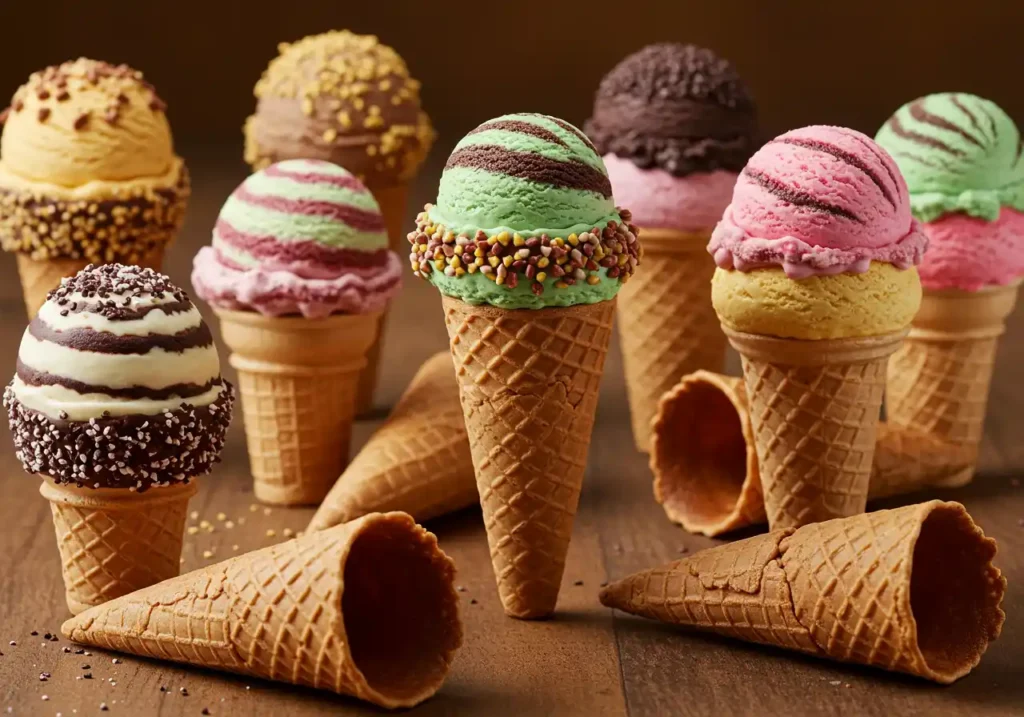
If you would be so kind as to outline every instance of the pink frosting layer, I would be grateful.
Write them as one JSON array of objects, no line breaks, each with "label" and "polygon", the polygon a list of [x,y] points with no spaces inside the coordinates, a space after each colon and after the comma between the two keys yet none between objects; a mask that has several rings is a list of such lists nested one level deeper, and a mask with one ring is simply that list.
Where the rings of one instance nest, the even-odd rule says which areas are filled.
[{"label": "pink frosting layer", "polygon": [[681,178],[659,168],[641,169],[629,160],[610,154],[603,158],[612,183],[615,200],[619,206],[629,207],[635,223],[642,227],[673,229],[686,232],[706,231],[714,227],[730,200],[737,177],[736,173],[723,170],[690,174]]},{"label": "pink frosting layer", "polygon": [[1024,213],[1005,206],[996,221],[990,222],[963,214],[948,214],[933,222],[924,224],[923,228],[930,240],[929,248],[919,269],[923,286],[932,290],[955,289],[974,291],[988,285],[1006,285],[1024,276]]},{"label": "pink frosting layer", "polygon": [[340,269],[335,276],[328,278],[306,278],[290,272],[264,268],[248,269],[235,265],[211,247],[203,247],[194,258],[192,283],[197,295],[213,306],[233,310],[256,311],[267,316],[302,315],[308,318],[321,318],[337,313],[364,313],[383,310],[389,300],[397,294],[401,286],[402,264],[396,253],[390,251],[385,265],[360,269]]},{"label": "pink frosting layer", "polygon": [[712,235],[708,249],[720,267],[744,271],[767,266],[781,266],[791,278],[867,271],[872,259],[907,268],[920,262],[929,241],[911,215],[906,183],[891,157],[867,136],[846,128],[814,126],[791,131],[768,143],[752,157],[736,182],[732,201]]}]

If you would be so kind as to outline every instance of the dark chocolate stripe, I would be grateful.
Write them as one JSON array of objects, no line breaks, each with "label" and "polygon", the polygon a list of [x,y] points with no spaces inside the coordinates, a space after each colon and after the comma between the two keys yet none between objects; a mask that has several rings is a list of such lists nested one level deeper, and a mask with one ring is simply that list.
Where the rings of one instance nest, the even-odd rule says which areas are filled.
[{"label": "dark chocolate stripe", "polygon": [[910,160],[932,168],[937,170],[946,171],[953,173],[960,173],[960,171],[955,165],[947,166],[949,167],[937,164],[917,155],[911,153],[899,151],[894,153],[895,156]]},{"label": "dark chocolate stripe", "polygon": [[156,347],[172,353],[180,353],[193,348],[210,346],[213,342],[212,335],[204,321],[197,326],[174,334],[120,335],[84,327],[78,327],[61,330],[54,328],[37,316],[29,325],[29,333],[38,340],[48,342],[79,351],[106,354],[145,354]]},{"label": "dark chocolate stripe", "polygon": [[58,385],[81,394],[101,394],[116,398],[135,400],[143,399],[164,400],[177,396],[183,399],[198,396],[221,384],[223,380],[219,377],[204,384],[188,383],[172,385],[158,389],[141,386],[118,388],[89,384],[72,379],[36,370],[18,359],[16,369],[18,377],[27,385],[36,386]]},{"label": "dark chocolate stripe", "polygon": [[971,123],[972,127],[984,136],[984,131],[979,122],[976,115],[964,104],[960,100],[958,94],[952,94],[950,97],[952,104],[965,114]]},{"label": "dark chocolate stripe", "polygon": [[61,311],[66,310],[70,313],[92,313],[102,316],[111,321],[130,321],[142,319],[153,311],[160,310],[169,315],[188,312],[194,307],[189,300],[171,302],[160,304],[137,306],[125,306],[109,300],[105,303],[99,303],[92,297],[87,300],[81,301],[67,301],[63,304],[58,303]]},{"label": "dark chocolate stripe", "polygon": [[898,202],[880,176],[866,163],[859,157],[829,143],[811,139],[794,138],[781,138],[774,141],[825,153],[857,169],[867,175],[889,202],[895,210]]},{"label": "dark chocolate stripe", "polygon": [[476,145],[465,147],[454,152],[446,164],[446,169],[458,167],[473,168],[563,188],[593,192],[609,198],[613,195],[609,178],[599,170],[580,161],[560,161],[537,154],[512,151],[496,145]]},{"label": "dark chocolate stripe", "polygon": [[1024,135],[1018,135],[1018,141],[1016,158],[1014,162],[1014,167],[1019,162],[1024,152]]},{"label": "dark chocolate stripe", "polygon": [[928,111],[924,106],[923,98],[911,103],[909,108],[909,112],[912,118],[922,123],[958,134],[966,140],[980,148],[984,148],[983,143],[960,126]]},{"label": "dark chocolate stripe", "polygon": [[551,121],[557,125],[562,129],[574,135],[586,146],[597,155],[600,155],[592,141],[587,136],[574,126],[558,118],[542,115],[536,115],[545,118]]},{"label": "dark chocolate stripe", "polygon": [[879,145],[859,132],[845,128],[837,127],[835,129],[845,136],[855,141],[873,155],[885,169],[893,184],[897,189],[897,195],[902,184],[901,179],[897,177],[897,173],[893,168],[895,161],[889,153]]},{"label": "dark chocolate stripe", "polygon": [[743,171],[744,174],[767,191],[780,199],[796,206],[803,206],[832,215],[842,217],[860,223],[864,223],[858,216],[846,209],[817,199],[809,194],[796,190],[786,185],[777,179],[763,172],[752,168],[748,165]]},{"label": "dark chocolate stripe", "polygon": [[984,103],[979,105],[980,111],[984,114],[989,123],[992,135],[993,142],[998,141],[998,130],[996,120],[988,110]]},{"label": "dark chocolate stripe", "polygon": [[890,118],[888,124],[896,136],[957,156],[963,156],[965,153],[961,150],[954,148],[935,138],[904,128],[896,114]]},{"label": "dark chocolate stripe", "polygon": [[517,120],[495,120],[483,124],[467,134],[471,135],[490,130],[499,130],[532,136],[541,140],[561,146],[568,150],[568,146],[563,139],[556,134],[542,127],[528,122]]}]

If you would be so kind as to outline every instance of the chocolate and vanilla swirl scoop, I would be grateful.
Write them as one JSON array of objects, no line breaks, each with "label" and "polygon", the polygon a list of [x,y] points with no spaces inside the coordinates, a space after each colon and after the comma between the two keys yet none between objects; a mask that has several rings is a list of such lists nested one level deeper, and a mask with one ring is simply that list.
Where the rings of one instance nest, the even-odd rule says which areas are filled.
[{"label": "chocolate and vanilla swirl scoop", "polygon": [[126,488],[140,491],[205,475],[219,458],[232,411],[233,387],[221,377],[219,357],[209,329],[187,295],[160,273],[138,267],[113,264],[97,267],[90,266],[55,289],[26,330],[20,345],[16,375],[3,394],[18,457],[27,472],[47,476],[57,482],[96,488]]}]

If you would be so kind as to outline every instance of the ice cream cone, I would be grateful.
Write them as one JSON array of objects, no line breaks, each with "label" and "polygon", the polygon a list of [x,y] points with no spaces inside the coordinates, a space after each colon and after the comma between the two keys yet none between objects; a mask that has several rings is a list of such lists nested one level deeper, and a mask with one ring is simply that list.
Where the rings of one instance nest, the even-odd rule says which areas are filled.
[{"label": "ice cream cone", "polygon": [[555,608],[583,478],[616,301],[536,310],[499,309],[488,305],[471,305],[444,295],[443,306],[498,589],[506,614],[522,619],[548,616]]},{"label": "ice cream cone", "polygon": [[468,439],[449,353],[444,351],[435,355],[422,365],[384,425],[375,433],[338,480],[315,514],[307,530],[322,530],[372,512],[398,510],[409,513],[420,522],[477,503],[478,495]]},{"label": "ice cream cone", "polygon": [[906,334],[906,330],[873,337],[813,341],[792,340],[738,332],[723,326],[730,341],[741,355],[769,527],[773,530],[862,513],[865,509],[888,360]]},{"label": "ice cream cone", "polygon": [[[668,518],[691,532],[714,536],[767,521],[747,394],[743,379],[702,371],[688,375],[663,397],[653,427],[651,461],[656,499],[662,504]],[[869,483],[868,500],[882,498],[939,486],[974,462],[971,448],[886,422],[878,425],[878,434]]]},{"label": "ice cream cone", "polygon": [[721,371],[725,360],[726,340],[710,300],[710,282],[716,265],[706,250],[709,233],[685,233],[676,231],[644,228],[642,232],[644,251],[644,266],[619,293],[619,309],[639,320],[620,322],[619,329],[622,345],[634,440],[639,450],[646,452],[650,450],[651,421],[655,414],[660,397],[687,374],[700,369]]},{"label": "ice cream cone", "polygon": [[[401,255],[407,253],[408,246],[405,217],[407,207],[408,187],[406,183],[384,188],[370,188],[379,205],[385,222],[389,240],[389,248]],[[377,336],[367,355],[367,364],[360,375],[356,406],[356,415],[364,415],[373,408],[373,400],[378,378],[378,371],[388,312],[381,314]]]},{"label": "ice cream cone", "polygon": [[403,513],[372,514],[356,521],[228,560],[121,598],[66,622],[61,630],[69,639],[96,647],[327,690],[356,697],[386,708],[413,707],[439,690],[463,637],[454,582],[455,564],[438,548],[436,538]]},{"label": "ice cream cone", "polygon": [[[90,262],[84,259],[75,259],[57,258],[42,260],[33,259],[29,254],[16,253],[19,276],[22,287],[23,297],[29,320],[33,319],[44,302],[49,292],[58,286],[63,278],[73,276],[86,267]],[[158,271],[162,270],[164,248],[161,247],[142,259],[138,265]]]},{"label": "ice cream cone", "polygon": [[75,615],[95,606],[178,575],[188,502],[198,489],[195,482],[151,489],[141,493],[125,489],[83,488],[44,480],[39,491],[50,503],[62,566],[68,609]]},{"label": "ice cream cone", "polygon": [[1000,607],[1007,582],[991,561],[997,550],[959,503],[931,502],[806,525],[715,547],[655,569],[642,572],[606,587],[599,596],[604,605],[668,623],[690,626],[735,638],[804,652],[812,655],[903,672],[947,684],[967,674],[979,662],[989,643],[998,637],[1006,615]]},{"label": "ice cream cone", "polygon": [[[955,290],[935,291],[925,290],[921,308],[905,343],[893,356],[889,366],[887,388],[887,419],[893,423],[966,445],[977,451],[981,441],[989,391],[999,338],[1004,331],[1005,321],[1015,306],[1020,281],[1008,286],[994,286],[974,292]],[[975,463],[973,459],[959,474],[953,476],[944,484],[949,487],[964,485],[973,478]]]},{"label": "ice cream cone", "polygon": [[230,364],[238,370],[244,419],[256,498],[264,502],[284,505],[319,504],[347,464],[359,373],[377,330],[380,313],[333,315],[320,320],[297,317],[268,317],[258,313],[216,309],[221,321],[223,339],[231,350]]}]

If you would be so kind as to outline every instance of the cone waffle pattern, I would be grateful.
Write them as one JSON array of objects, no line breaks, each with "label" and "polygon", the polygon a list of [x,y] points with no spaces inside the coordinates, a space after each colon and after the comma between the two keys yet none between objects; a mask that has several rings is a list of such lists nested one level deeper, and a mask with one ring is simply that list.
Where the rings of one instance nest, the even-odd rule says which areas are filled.
[{"label": "cone waffle pattern", "polygon": [[237,368],[251,467],[256,484],[257,497],[267,502],[291,504],[316,504],[322,499],[345,466],[350,439],[355,397],[357,388],[357,374],[323,371],[269,367],[264,372],[259,364],[237,361],[232,356],[232,364]]},{"label": "cone waffle pattern", "polygon": [[158,489],[108,499],[109,491],[88,495],[87,490],[58,486],[45,482],[40,491],[49,500],[61,559],[68,607],[73,614],[178,575],[189,499],[198,490],[194,484],[164,490]]},{"label": "cone waffle pattern", "polygon": [[421,367],[387,421],[354,459],[321,505],[309,526],[309,530],[321,530],[372,512],[399,510],[409,513],[419,522],[477,503],[478,496],[470,449],[450,355],[445,352],[434,355]]},{"label": "cone waffle pattern", "polygon": [[444,310],[499,593],[507,615],[524,618],[542,617],[554,611],[581,488],[614,312],[614,301],[565,308],[534,310],[502,310],[487,306],[474,306],[443,296]]},{"label": "cone waffle pattern", "polygon": [[619,322],[634,441],[640,451],[650,451],[651,422],[656,414],[659,399],[685,375],[700,369],[721,371],[724,365],[727,342],[711,303],[710,282],[715,270],[714,260],[706,253],[707,235],[675,234],[671,239],[644,229],[644,264],[618,294],[618,303],[624,316],[644,318]]},{"label": "cone waffle pattern", "polygon": [[857,363],[838,363],[821,366],[787,366],[743,356],[742,361],[759,461],[760,473],[769,524],[773,529],[798,526],[813,522],[860,513],[865,509],[881,404],[885,386],[886,358]]},{"label": "cone waffle pattern", "polygon": [[[135,593],[65,623],[61,631],[71,640],[109,650],[243,674],[351,695],[386,707],[412,706],[435,692],[441,682],[412,699],[395,699],[374,690],[355,664],[346,637],[341,598],[346,587],[343,572],[352,543],[373,521],[411,519],[407,516],[376,514],[339,527],[234,558]],[[436,538],[418,526],[414,527],[441,557],[437,567],[453,580],[455,566],[436,547]],[[438,619],[458,621],[457,615],[438,615]]]},{"label": "cone waffle pattern", "polygon": [[[967,673],[977,663],[989,640],[997,638],[1004,616],[998,606],[1005,590],[1005,580],[989,562],[984,573],[991,593],[990,611],[975,618],[984,625],[984,641],[969,648],[977,652],[967,663],[949,671],[928,664],[918,642],[918,630],[910,604],[910,582],[915,546],[923,521],[937,508],[955,511],[970,519],[960,504],[933,501],[894,510],[882,511],[788,529],[712,548],[653,570],[638,573],[606,588],[601,595],[601,603],[630,613],[675,624],[686,625],[740,639],[801,651],[819,656],[909,673],[942,682],[951,682]],[[979,559],[990,560],[995,551],[994,541],[983,537],[975,525]],[[967,625],[949,624],[949,630],[967,630]]]}]

